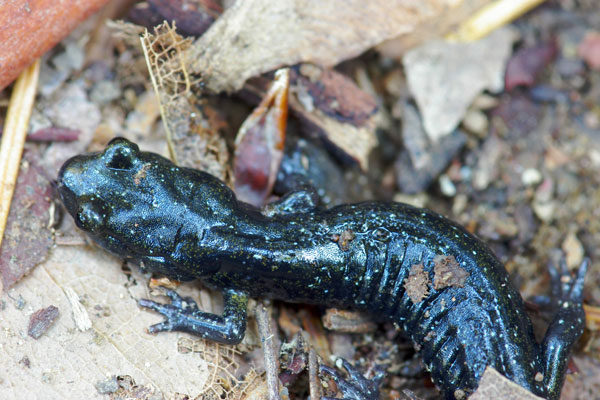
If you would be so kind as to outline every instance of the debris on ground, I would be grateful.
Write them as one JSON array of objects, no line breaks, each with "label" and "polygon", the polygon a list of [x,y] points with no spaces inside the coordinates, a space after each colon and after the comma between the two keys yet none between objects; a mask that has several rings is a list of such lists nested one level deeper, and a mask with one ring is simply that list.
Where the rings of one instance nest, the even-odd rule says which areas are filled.
[{"label": "debris on ground", "polygon": [[[143,329],[156,321],[156,316],[139,309],[135,300],[147,297],[149,276],[90,245],[79,234],[70,218],[60,218],[60,204],[53,203],[52,182],[62,162],[77,153],[100,150],[114,136],[123,136],[184,166],[200,169],[218,177],[241,194],[250,181],[253,191],[243,199],[261,207],[300,187],[313,187],[318,195],[306,201],[321,208],[367,200],[398,200],[434,210],[453,219],[484,240],[507,268],[511,282],[526,298],[546,295],[550,286],[547,264],[563,255],[572,269],[588,256],[592,261],[585,288],[586,331],[574,356],[579,374],[567,376],[563,399],[589,399],[597,392],[599,364],[600,246],[600,73],[600,13],[595,0],[565,1],[549,0],[517,20],[474,42],[457,41],[463,22],[491,0],[427,0],[412,8],[404,2],[341,0],[320,4],[303,0],[268,1],[148,0],[125,6],[114,3],[79,26],[41,60],[40,84],[6,233],[0,253],[0,273],[4,287],[0,307],[5,319],[5,381],[27,398],[48,385],[60,395],[99,398],[106,392],[113,398],[189,398],[258,399],[278,391],[282,398],[317,396],[323,385],[317,378],[318,360],[330,365],[340,355],[366,372],[383,365],[389,373],[382,386],[383,398],[433,399],[439,395],[412,344],[403,340],[396,328],[348,311],[269,302],[272,318],[261,317],[261,337],[251,317],[244,342],[236,347],[218,345],[181,334],[149,336]],[[418,263],[401,282],[415,306],[432,290],[463,285],[468,276],[455,259],[439,255],[430,274]],[[222,312],[220,295],[186,282],[177,288],[195,298],[203,311]],[[487,373],[474,398],[500,392],[504,377]],[[332,243],[347,252],[362,233],[344,230],[331,235]],[[36,310],[49,310],[48,303],[56,308],[33,318],[44,333],[37,341],[27,335],[29,316]],[[273,339],[266,327],[283,342],[280,353],[270,349],[267,366],[259,342]],[[278,68],[289,70],[288,103],[284,108],[283,91],[269,92],[279,83]],[[0,93],[0,127],[10,98],[11,87]],[[41,377],[39,382],[18,374],[20,370]],[[72,318],[57,317],[57,311],[70,309]],[[22,341],[33,350],[22,355]]]}]

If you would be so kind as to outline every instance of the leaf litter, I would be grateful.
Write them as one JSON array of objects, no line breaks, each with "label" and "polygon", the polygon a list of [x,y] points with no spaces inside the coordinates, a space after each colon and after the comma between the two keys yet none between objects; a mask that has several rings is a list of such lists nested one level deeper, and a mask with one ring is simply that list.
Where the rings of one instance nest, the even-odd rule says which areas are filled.
[{"label": "leaf litter", "polygon": [[[584,190],[592,199],[598,197],[593,192],[595,180],[585,173],[585,165],[581,163],[582,157],[588,157],[593,166],[600,164],[600,157],[595,152],[595,141],[585,142],[577,134],[579,127],[594,133],[596,109],[585,109],[596,92],[596,78],[586,76],[585,64],[580,60],[569,60],[565,57],[578,57],[577,48],[585,36],[570,35],[559,30],[557,59],[551,61],[539,71],[531,89],[522,87],[516,89],[519,98],[512,94],[497,95],[491,96],[495,104],[481,108],[472,104],[473,98],[469,101],[459,100],[468,106],[458,118],[458,124],[467,111],[472,109],[479,110],[478,119],[487,118],[487,125],[477,121],[468,124],[463,121],[465,131],[461,132],[463,138],[461,146],[453,147],[430,136],[427,130],[421,132],[420,142],[411,137],[413,129],[404,129],[405,119],[394,113],[393,107],[397,104],[407,105],[416,110],[413,127],[425,126],[426,111],[415,99],[418,95],[406,91],[406,86],[402,89],[402,82],[393,88],[399,82],[388,78],[402,75],[401,55],[392,55],[389,49],[399,49],[411,42],[410,35],[428,29],[439,34],[432,26],[440,19],[439,4],[448,4],[440,1],[427,2],[424,14],[416,13],[409,17],[414,19],[405,25],[399,24],[393,29],[407,29],[399,38],[388,40],[386,53],[375,54],[369,51],[358,59],[355,55],[373,47],[373,37],[369,36],[350,45],[342,39],[339,43],[347,48],[331,51],[327,62],[315,61],[321,48],[314,48],[313,42],[304,42],[300,47],[297,41],[286,42],[281,36],[268,36],[269,29],[276,30],[282,27],[259,25],[252,32],[262,29],[269,40],[263,42],[265,48],[261,54],[275,54],[256,60],[256,54],[234,53],[230,52],[228,58],[215,54],[221,51],[227,51],[239,44],[224,38],[234,38],[229,33],[219,38],[215,32],[199,39],[195,44],[176,34],[172,26],[165,26],[145,39],[153,75],[157,80],[156,88],[162,113],[164,128],[154,123],[157,114],[152,115],[149,108],[148,119],[132,137],[148,148],[156,150],[155,143],[170,129],[171,154],[180,164],[203,168],[228,180],[229,151],[233,148],[233,138],[245,116],[251,112],[252,106],[246,106],[246,115],[238,108],[218,107],[223,104],[231,105],[240,100],[221,103],[225,96],[210,94],[223,88],[244,88],[237,94],[246,99],[243,92],[255,94],[255,100],[248,102],[254,105],[263,97],[273,77],[267,73],[260,77],[266,84],[256,86],[250,78],[256,75],[257,71],[266,72],[275,68],[267,65],[286,65],[299,62],[304,63],[291,68],[293,72],[299,75],[290,81],[290,119],[286,135],[286,141],[301,143],[306,140],[315,141],[327,149],[325,153],[333,153],[335,162],[341,165],[340,171],[350,172],[352,163],[360,165],[376,182],[386,173],[393,178],[374,192],[385,197],[386,188],[391,188],[387,196],[393,195],[396,187],[393,177],[401,171],[406,173],[409,181],[413,172],[396,162],[402,155],[421,166],[428,163],[418,160],[419,153],[432,155],[433,142],[442,143],[437,153],[445,157],[433,156],[433,160],[444,158],[440,171],[449,166],[445,173],[445,185],[453,185],[454,192],[442,189],[445,197],[440,197],[436,192],[437,178],[441,172],[429,171],[429,177],[412,180],[426,182],[414,192],[421,197],[425,189],[432,187],[424,198],[428,206],[447,214],[457,209],[456,217],[470,230],[488,237],[493,248],[506,264],[512,275],[524,275],[521,287],[525,293],[540,293],[539,285],[544,285],[544,275],[531,276],[537,264],[532,255],[544,258],[548,248],[563,245],[572,257],[581,257],[581,249],[593,249],[598,237],[595,219],[587,217],[585,203],[581,201]],[[192,395],[206,389],[200,378],[207,371],[218,371],[199,358],[203,352],[180,354],[173,347],[177,334],[158,335],[149,338],[143,331],[146,326],[156,321],[156,316],[138,310],[133,299],[148,296],[137,282],[144,282],[147,277],[140,275],[135,269],[129,279],[119,271],[119,263],[98,250],[63,247],[50,252],[51,258],[7,294],[15,298],[22,298],[26,309],[19,310],[7,301],[6,321],[20,321],[20,330],[27,325],[19,313],[30,313],[49,304],[55,304],[63,314],[46,334],[38,340],[46,345],[55,338],[76,337],[74,329],[77,325],[72,308],[76,300],[86,310],[92,322],[93,329],[77,334],[84,335],[82,342],[71,342],[74,349],[79,349],[75,354],[67,353],[56,357],[88,368],[80,369],[78,378],[74,378],[71,370],[67,369],[65,375],[53,374],[47,360],[40,358],[34,344],[27,356],[32,369],[41,368],[43,382],[58,391],[74,387],[71,382],[76,381],[82,386],[77,388],[82,397],[90,397],[88,393],[96,393],[95,384],[109,377],[120,377],[117,381],[120,388],[128,387],[138,395],[154,393],[174,394],[185,392]],[[52,89],[60,91],[71,85],[70,92],[84,103],[92,98],[91,118],[82,131],[82,141],[69,146],[56,146],[53,157],[46,156],[46,163],[60,165],[60,159],[84,148],[98,149],[114,134],[132,135],[123,126],[136,103],[153,95],[148,90],[150,86],[144,72],[133,67],[139,64],[141,52],[132,50],[121,41],[115,46],[122,68],[117,70],[118,88],[122,97],[100,96],[101,90],[95,90],[95,85],[108,80],[98,71],[111,71],[100,61],[82,72],[88,81],[80,80],[74,85],[72,79],[68,77]],[[203,70],[193,68],[195,60],[190,55],[199,48],[195,46],[209,39],[217,43],[225,43],[223,49],[211,48],[215,63]],[[328,335],[317,326],[319,319],[304,316],[301,324],[292,318],[290,324],[304,325],[315,343],[322,343],[324,350]],[[567,129],[560,129],[565,123],[569,111],[565,105],[574,99],[578,107],[584,107],[584,117],[580,118],[576,115]],[[530,199],[543,204],[565,205],[555,208],[549,220],[540,219]],[[480,152],[481,142],[491,137],[496,144],[501,143],[503,148],[513,150],[494,153],[491,148],[486,150],[496,155],[491,159],[486,157],[487,152]],[[369,345],[368,334],[360,347],[352,345],[358,364],[362,359],[368,367]],[[125,291],[110,292],[110,301],[99,302],[100,294],[107,296],[107,290],[96,291],[106,279],[115,282],[116,287]],[[264,378],[254,369],[254,388],[246,390],[246,395],[264,393]],[[540,10],[551,16],[541,20],[532,19],[524,21],[537,29],[544,30],[543,24],[553,20],[552,7]],[[535,37],[526,35],[521,28],[521,40],[515,44],[516,48],[534,48],[537,42]],[[435,391],[424,389],[421,381],[406,381],[400,388],[407,387],[406,382],[426,399]],[[313,167],[312,157],[306,152],[300,155],[293,155],[305,171],[310,171]],[[559,69],[552,81],[556,95],[539,85],[548,82],[548,70],[554,69],[554,62]],[[269,14],[283,8],[273,7],[258,9],[263,15],[250,15],[250,22],[255,18],[280,18]],[[460,92],[460,85],[454,86],[455,75],[450,74],[440,83],[447,91],[449,86]],[[298,56],[297,61],[290,61],[289,53],[278,51],[287,45],[290,53],[304,46],[306,51]],[[393,365],[398,357],[411,357],[410,353],[400,351],[400,355],[390,355],[386,360]],[[90,342],[100,348],[101,355],[87,355]],[[579,191],[573,182],[580,178],[589,183],[583,191]],[[495,222],[504,217],[508,222],[517,220],[519,229]],[[233,364],[225,362],[225,380],[231,380]],[[81,276],[61,278],[65,271],[75,268]],[[50,295],[41,296],[46,290],[29,290],[27,285],[44,285]],[[39,393],[44,388],[35,382],[26,393]],[[331,36],[344,35],[348,32],[344,29],[328,29]],[[573,393],[573,383],[578,380],[567,379],[565,393]],[[571,23],[568,16],[577,12],[565,5],[567,17],[562,20],[564,24]],[[377,32],[376,43],[383,38],[386,26],[382,26]],[[11,337],[4,348],[20,349]],[[84,256],[90,251],[100,259],[96,262],[92,262]],[[590,299],[598,299],[600,294],[592,284]],[[226,9],[225,14],[237,12],[244,7],[240,5]],[[580,91],[582,78],[590,87],[589,93]],[[63,121],[77,120],[77,115],[64,113]],[[597,348],[597,341],[593,337],[586,343],[589,348]],[[286,148],[283,155],[282,169],[286,168],[286,158],[291,159]],[[183,285],[182,290],[189,290],[191,294],[198,295],[196,288]],[[137,349],[143,349],[145,357],[130,351],[127,346]],[[212,27],[223,29],[222,19],[218,17]],[[80,130],[78,126],[53,123],[56,126]],[[8,364],[11,373],[25,364]],[[247,34],[248,40],[267,37],[258,32],[255,36]],[[232,25],[245,29],[239,15],[228,22],[238,21],[241,25]],[[356,179],[345,185],[360,187],[360,179]],[[97,111],[102,111],[103,124],[98,125]],[[336,68],[330,68],[340,60],[350,60]],[[507,201],[507,209],[497,212],[503,201]],[[24,360],[22,353],[6,359]],[[147,391],[148,385],[157,385],[157,392]],[[584,49],[579,57],[589,57],[590,50]],[[455,17],[452,9],[446,17],[451,22]],[[60,351],[59,347],[49,346],[49,353]],[[465,64],[481,62],[474,56],[469,63],[465,57]],[[476,175],[476,165],[481,165],[483,173]],[[210,297],[203,290],[199,295],[205,300]],[[137,38],[130,35],[128,40],[137,45]],[[54,112],[54,122],[61,117],[60,112]],[[522,154],[524,148],[528,150],[529,161]],[[549,181],[553,183],[550,190],[543,191]],[[403,150],[402,144],[413,151],[408,154]],[[458,130],[450,129],[449,133],[441,133],[451,136]],[[539,136],[545,130],[554,136]],[[15,375],[13,383],[19,385],[19,376]],[[381,114],[386,114],[387,121],[383,125]],[[536,103],[541,98],[547,99],[543,105]],[[571,141],[566,140],[562,132],[567,132]],[[549,150],[539,155],[545,144]],[[110,270],[114,275],[104,275],[104,270]],[[233,72],[240,68],[244,69],[240,75]],[[441,120],[448,120],[448,115],[440,115]],[[531,218],[517,218],[518,215],[529,215]],[[204,300],[205,309],[213,309]],[[583,96],[583,102],[577,103],[578,96]],[[404,133],[395,135],[392,131],[400,130]],[[386,335],[391,335],[394,329],[386,330]],[[230,385],[232,396],[237,389]],[[505,108],[501,117],[498,112],[500,108]],[[342,11],[355,14],[355,9]],[[478,2],[462,2],[470,6]],[[61,103],[49,102],[50,107]],[[143,107],[138,106],[138,111],[145,112]],[[398,166],[390,168],[390,161]],[[222,77],[231,74],[231,80]],[[531,232],[521,236],[520,231]],[[149,319],[137,325],[140,319]],[[302,145],[289,148],[302,149]],[[558,98],[561,103],[551,103]],[[52,274],[52,279],[48,280],[47,274]],[[539,229],[528,226],[537,224]],[[86,285],[80,285],[80,280],[85,281]],[[541,177],[532,180],[528,176]],[[56,285],[64,289],[56,291]],[[127,73],[122,73],[126,68],[130,68]],[[90,98],[91,91],[97,94]],[[343,12],[334,14],[338,18]],[[586,61],[590,67],[593,61]],[[496,67],[496,72],[504,69]],[[526,110],[534,110],[532,115]],[[340,201],[348,201],[350,196]],[[574,48],[569,51],[568,44]],[[385,158],[389,164],[382,163]],[[289,20],[289,14],[283,14]],[[487,88],[494,90],[491,84]],[[64,329],[65,323],[70,329]],[[188,372],[194,374],[188,378]],[[206,59],[201,61],[210,64]],[[503,74],[492,74],[497,77]],[[581,148],[588,150],[582,153]],[[415,102],[419,108],[414,108]],[[59,257],[59,262],[53,257]]]}]

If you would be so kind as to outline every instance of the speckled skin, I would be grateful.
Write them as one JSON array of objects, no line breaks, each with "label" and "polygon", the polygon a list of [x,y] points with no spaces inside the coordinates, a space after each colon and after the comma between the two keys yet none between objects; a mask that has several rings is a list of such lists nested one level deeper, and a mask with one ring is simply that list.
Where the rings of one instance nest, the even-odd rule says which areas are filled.
[{"label": "speckled skin", "polygon": [[[66,162],[59,173],[59,191],[64,204],[79,226],[103,247],[127,259],[141,263],[148,270],[182,281],[199,278],[206,284],[224,292],[225,308],[222,316],[201,312],[194,303],[169,291],[172,304],[159,304],[142,299],[141,304],[163,313],[168,320],[152,327],[149,331],[182,330],[225,343],[238,343],[245,334],[246,304],[249,296],[365,311],[397,324],[416,344],[435,383],[448,399],[464,396],[476,388],[486,366],[491,366],[510,379],[540,396],[555,399],[559,397],[570,349],[583,330],[582,291],[586,263],[575,280],[562,286],[561,307],[541,346],[535,341],[532,326],[519,293],[508,282],[507,272],[488,247],[460,226],[433,212],[398,203],[369,202],[326,209],[315,206],[317,199],[308,191],[295,191],[263,211],[237,201],[232,191],[216,178],[199,171],[178,167],[158,155],[140,151],[136,145],[124,139],[115,139],[101,153],[77,156]],[[412,265],[422,264],[432,282],[434,278],[434,256],[452,256],[468,274],[463,286],[449,286],[436,291],[430,284],[427,296],[416,302],[406,294],[405,283]]]}]

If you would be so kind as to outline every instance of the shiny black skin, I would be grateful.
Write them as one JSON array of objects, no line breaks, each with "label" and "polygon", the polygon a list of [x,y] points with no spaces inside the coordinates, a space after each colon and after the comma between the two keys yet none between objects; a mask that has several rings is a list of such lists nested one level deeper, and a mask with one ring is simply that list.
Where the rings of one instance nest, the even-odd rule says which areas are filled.
[{"label": "shiny black skin", "polygon": [[[474,391],[487,365],[536,394],[554,399],[559,397],[569,352],[584,327],[581,297],[585,267],[572,285],[565,284],[560,311],[541,345],[536,342],[531,324],[518,291],[510,286],[506,270],[486,245],[455,223],[431,211],[397,203],[370,202],[325,209],[316,204],[318,200],[309,190],[293,192],[263,211],[237,201],[232,191],[217,179],[203,172],[178,167],[159,155],[140,151],[135,144],[120,138],[112,141],[102,153],[74,157],[66,162],[59,173],[59,192],[64,204],[79,226],[96,242],[111,252],[141,264],[148,270],[182,281],[200,278],[206,285],[224,291],[225,310],[222,316],[202,312],[170,291],[172,304],[163,305],[145,300],[140,303],[167,315],[166,321],[153,327],[149,331],[182,330],[225,343],[237,343],[244,337],[247,299],[251,296],[364,311],[394,323],[408,335],[417,346],[433,379],[446,398],[460,397]],[[416,303],[407,296],[404,286],[411,267],[421,263],[430,279],[434,278],[434,256],[452,256],[468,274],[463,286],[450,286],[436,291],[430,284],[428,295]]]}]

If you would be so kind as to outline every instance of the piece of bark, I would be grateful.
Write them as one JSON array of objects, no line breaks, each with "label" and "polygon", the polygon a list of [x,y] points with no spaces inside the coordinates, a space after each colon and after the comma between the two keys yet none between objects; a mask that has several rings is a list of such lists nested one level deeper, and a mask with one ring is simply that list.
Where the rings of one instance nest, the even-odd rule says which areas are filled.
[{"label": "piece of bark", "polygon": [[50,183],[43,173],[37,161],[41,157],[37,152],[25,150],[8,217],[6,230],[0,251],[0,278],[5,289],[9,288],[18,281],[34,267],[45,259],[49,250],[53,243],[49,222],[51,206],[52,192]]},{"label": "piece of bark", "polygon": [[278,377],[279,373],[279,368],[278,361],[276,357],[278,353],[275,343],[277,339],[271,328],[271,319],[269,313],[262,304],[256,308],[256,317],[258,324],[263,350],[269,395],[269,400],[280,400],[281,398],[279,392],[279,381]]},{"label": "piece of bark", "polygon": [[491,367],[488,366],[485,370],[483,375],[479,383],[479,388],[468,398],[471,400],[496,399],[517,400],[541,400],[541,398],[533,394],[526,389],[508,379]]},{"label": "piece of bark", "polygon": [[376,326],[369,315],[362,313],[336,309],[327,309],[323,317],[322,318],[324,327],[330,330],[334,330],[339,332],[358,333],[374,332]]},{"label": "piece of bark", "polygon": [[[370,152],[377,144],[377,139],[375,133],[375,122],[377,107],[375,100],[372,96],[358,87],[352,80],[335,70],[325,69],[309,64],[304,64],[290,68],[290,89],[289,104],[291,113],[300,120],[304,133],[308,136],[316,137],[325,143],[329,150],[333,150],[336,155],[344,161],[351,161],[357,163],[361,168],[366,169]],[[251,80],[246,83],[244,90],[246,97],[263,97],[266,90],[266,80],[260,77]]]},{"label": "piece of bark", "polygon": [[28,335],[33,338],[37,340],[52,326],[55,321],[59,316],[59,311],[57,307],[52,305],[48,307],[41,309],[37,311],[31,315],[29,324],[28,329]]},{"label": "piece of bark", "polygon": [[489,0],[430,0],[417,2],[410,0],[374,0],[366,2],[361,0],[333,0],[321,2],[306,0],[246,0],[238,1],[221,16],[202,37],[198,39],[186,54],[187,63],[193,73],[201,74],[205,88],[217,92],[238,90],[248,78],[273,70],[281,66],[307,62],[325,66],[333,66],[344,60],[349,59],[382,42],[413,31],[426,21],[445,16],[450,10],[484,4]]},{"label": "piece of bark", "polygon": [[128,16],[131,21],[138,25],[151,29],[165,21],[170,23],[174,22],[178,32],[185,36],[192,36],[199,37],[210,27],[215,20],[222,12],[222,7],[216,1],[208,0],[197,0],[193,1],[185,0],[149,0],[136,4],[129,12]]},{"label": "piece of bark", "polygon": [[21,71],[55,45],[68,34],[80,23],[103,6],[108,0],[10,0],[1,2],[0,11],[0,91],[14,80]]},{"label": "piece of bark", "polygon": [[325,142],[359,164],[361,168],[366,169],[370,152],[377,145],[377,139],[375,133],[375,116],[377,109],[376,102],[372,96],[359,88],[352,80],[333,70],[322,69],[308,64],[304,64],[293,70],[291,81],[290,107],[300,119],[306,131],[318,132]]}]

